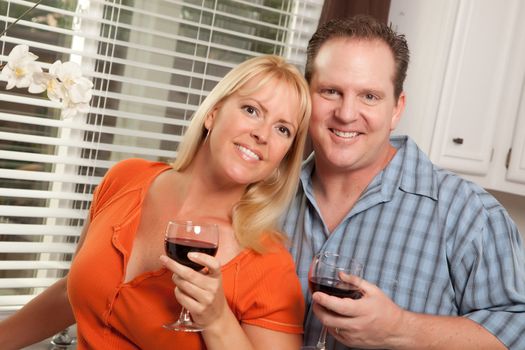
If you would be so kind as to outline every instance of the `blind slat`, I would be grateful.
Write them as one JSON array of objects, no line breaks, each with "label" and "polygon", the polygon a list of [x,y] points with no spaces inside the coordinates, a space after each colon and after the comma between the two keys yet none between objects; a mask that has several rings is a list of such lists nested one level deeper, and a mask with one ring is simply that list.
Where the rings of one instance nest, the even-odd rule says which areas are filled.
[{"label": "blind slat", "polygon": [[34,207],[35,206],[12,206],[0,205],[0,216],[23,217],[32,217],[55,218],[61,218],[84,219],[87,214],[87,210],[83,210],[60,208]]},{"label": "blind slat", "polygon": [[[76,243],[53,243],[31,242],[0,242],[0,252],[3,253],[74,253],[76,247]],[[2,280],[0,277],[0,281]]]},{"label": "blind slat", "polygon": [[78,193],[62,191],[58,192],[54,191],[36,190],[15,189],[11,188],[0,188],[0,196],[8,197],[27,198],[52,199],[76,200],[81,201],[87,201],[91,200],[91,195],[89,194]]},{"label": "blind slat", "polygon": [[[125,128],[102,126],[86,124],[81,124],[70,121],[49,120],[49,119],[11,115],[0,113],[0,120],[10,121],[27,124],[49,126],[73,129],[73,130],[97,132],[115,135],[138,137],[160,140],[165,140],[169,138],[173,141],[180,141],[182,136],[176,135],[166,136],[163,132],[154,132]],[[184,123],[175,123],[172,125],[182,124]],[[158,127],[162,130],[162,125]]]},{"label": "blind slat", "polygon": [[44,235],[67,236],[79,236],[82,228],[74,226],[53,225],[47,224],[43,225],[31,224],[14,224],[0,223],[0,234],[5,235]]},{"label": "blind slat", "polygon": [[36,296],[34,295],[0,295],[0,311],[10,311],[19,309],[21,306],[25,304],[31,300]]},{"label": "blind slat", "polygon": [[0,288],[32,288],[47,287],[58,281],[58,278],[2,278],[0,281]]},{"label": "blind slat", "polygon": [[[66,146],[72,148],[83,148],[87,149],[94,148],[98,150],[138,154],[146,156],[153,154],[165,157],[174,157],[174,151],[166,151],[158,149],[141,147],[110,144],[88,142],[59,139],[51,137],[38,136],[32,135],[13,133],[0,132],[0,139],[11,141],[24,142],[36,144],[59,146]],[[178,141],[181,137],[174,135],[166,135],[165,141]]]},{"label": "blind slat", "polygon": [[12,260],[8,261],[3,260],[5,261],[0,261],[0,270],[29,270],[33,269],[38,270],[49,269],[64,270],[68,270],[72,264],[67,261],[46,261],[42,260],[30,261]]},{"label": "blind slat", "polygon": [[61,182],[96,185],[101,181],[101,177],[73,175],[56,173],[48,173],[36,171],[21,170],[5,169],[0,169],[0,178],[9,179],[29,180],[38,181]]},{"label": "blind slat", "polygon": [[69,157],[67,156],[50,155],[22,152],[14,151],[10,151],[0,150],[0,159],[15,160],[38,163],[64,164],[67,165],[75,165],[87,167],[93,167],[109,169],[115,162],[111,161],[97,160],[82,158]]}]

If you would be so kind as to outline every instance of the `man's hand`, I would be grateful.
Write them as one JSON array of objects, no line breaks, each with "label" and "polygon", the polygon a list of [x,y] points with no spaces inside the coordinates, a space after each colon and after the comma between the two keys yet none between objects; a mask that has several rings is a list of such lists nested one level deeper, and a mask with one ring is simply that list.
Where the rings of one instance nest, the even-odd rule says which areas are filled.
[{"label": "man's hand", "polygon": [[315,314],[323,324],[327,326],[330,333],[340,342],[350,347],[371,348],[394,348],[403,327],[404,317],[406,311],[398,306],[376,286],[356,277],[343,274],[339,277],[345,281],[359,286],[363,293],[361,299],[340,298],[331,296],[321,292],[313,293],[314,304],[313,309]]}]

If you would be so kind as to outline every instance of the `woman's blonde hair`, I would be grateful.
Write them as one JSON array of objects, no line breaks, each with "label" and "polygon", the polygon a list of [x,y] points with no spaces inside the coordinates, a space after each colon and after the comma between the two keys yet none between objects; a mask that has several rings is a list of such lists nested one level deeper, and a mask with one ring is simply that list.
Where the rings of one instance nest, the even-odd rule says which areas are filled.
[{"label": "woman's blonde hair", "polygon": [[[187,168],[194,158],[204,141],[208,131],[204,125],[206,117],[215,107],[244,86],[252,79],[257,78],[258,84],[252,92],[276,80],[288,84],[296,93],[300,101],[298,110],[299,122],[297,132],[290,148],[277,169],[271,177],[256,183],[250,184],[238,203],[234,207],[232,214],[232,225],[238,241],[244,247],[251,248],[260,252],[264,250],[261,239],[267,234],[276,239],[283,239],[282,235],[277,231],[276,224],[279,217],[290,201],[296,190],[299,178],[300,169],[311,110],[311,104],[308,85],[296,67],[286,61],[281,57],[273,55],[266,55],[249,59],[231,70],[214,88],[195,112],[183,139],[179,145],[177,158],[172,165],[175,170],[179,171]],[[292,101],[283,101],[284,104]]]}]

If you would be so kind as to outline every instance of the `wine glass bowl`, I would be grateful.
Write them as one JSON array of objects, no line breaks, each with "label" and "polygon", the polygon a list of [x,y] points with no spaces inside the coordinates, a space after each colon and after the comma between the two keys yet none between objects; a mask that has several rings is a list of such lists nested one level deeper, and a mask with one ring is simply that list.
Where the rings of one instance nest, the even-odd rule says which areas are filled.
[{"label": "wine glass bowl", "polygon": [[169,222],[165,240],[165,250],[167,255],[174,260],[197,271],[205,267],[192,261],[188,258],[187,254],[191,252],[197,252],[215,256],[218,248],[218,239],[214,233],[216,225],[211,226],[195,225],[190,222],[186,223],[184,229],[179,223]]},{"label": "wine glass bowl", "polygon": [[[196,271],[204,270],[204,266],[190,260],[187,255],[191,252],[195,252],[204,253],[213,256],[217,254],[219,239],[219,232],[217,224],[209,224],[197,223],[190,221],[171,221],[167,224],[164,243],[166,254],[172,259],[181,264],[191,268]],[[181,331],[194,332],[202,331],[202,328],[194,324],[188,311],[183,306],[178,320],[175,323],[162,326],[168,329]]]},{"label": "wine glass bowl", "polygon": [[[328,252],[321,252],[315,256],[311,264],[308,277],[309,288],[312,294],[319,291],[330,295],[342,298],[360,299],[364,294],[358,285],[363,272],[363,264],[353,258],[336,253]],[[318,350],[326,350],[326,338],[327,328],[323,325],[322,330],[316,348]],[[343,275],[352,275],[360,279],[354,279],[354,283],[342,279]]]},{"label": "wine glass bowl", "polygon": [[337,253],[323,252],[315,256],[310,269],[308,278],[309,284],[309,288],[312,293],[319,291],[336,297],[358,299],[362,297],[362,292],[358,285],[341,280],[340,274],[353,275],[358,277],[362,276],[363,265],[355,259]]}]

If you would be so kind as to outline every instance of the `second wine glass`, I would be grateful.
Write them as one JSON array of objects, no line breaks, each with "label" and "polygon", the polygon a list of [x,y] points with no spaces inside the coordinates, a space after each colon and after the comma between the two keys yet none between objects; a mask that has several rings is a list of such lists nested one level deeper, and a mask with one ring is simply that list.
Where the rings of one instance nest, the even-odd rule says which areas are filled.
[{"label": "second wine glass", "polygon": [[[341,273],[348,275],[353,275],[358,277],[362,277],[363,266],[360,262],[353,258],[336,253],[328,252],[321,252],[315,256],[311,264],[308,277],[309,284],[309,288],[312,294],[317,291],[325,293],[336,297],[358,299],[362,297],[362,292],[358,285],[353,284],[346,282],[341,279]],[[316,348],[318,350],[326,350],[326,342],[327,328],[323,325],[322,330]]]},{"label": "second wine glass", "polygon": [[[170,221],[167,226],[165,237],[165,250],[167,255],[174,260],[197,271],[201,270],[205,267],[192,261],[186,255],[191,252],[198,252],[210,255],[215,256],[218,250],[219,236],[218,226],[214,224],[203,224],[190,221]],[[190,312],[183,307],[182,308],[179,318],[175,323],[164,325],[163,327],[168,329],[181,331],[194,332],[202,331],[202,328],[194,324],[191,318]]]}]

